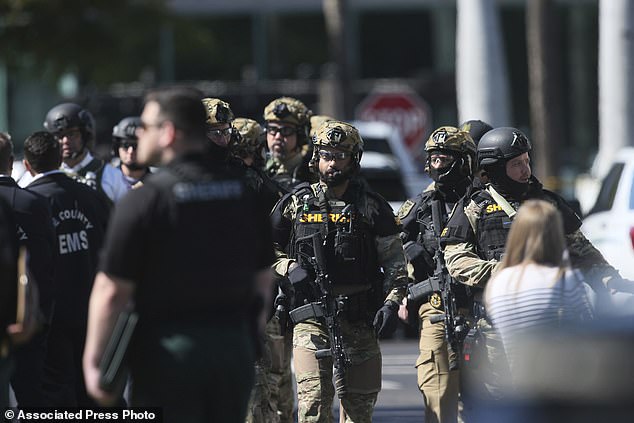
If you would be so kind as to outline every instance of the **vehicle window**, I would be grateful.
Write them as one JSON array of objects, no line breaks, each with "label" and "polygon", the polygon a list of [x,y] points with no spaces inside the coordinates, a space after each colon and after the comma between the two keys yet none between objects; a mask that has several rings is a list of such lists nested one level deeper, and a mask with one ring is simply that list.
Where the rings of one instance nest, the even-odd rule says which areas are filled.
[{"label": "vehicle window", "polygon": [[607,211],[611,209],[614,201],[620,178],[624,168],[624,163],[615,163],[612,167],[604,179],[601,186],[597,200],[594,206],[587,215],[599,212]]},{"label": "vehicle window", "polygon": [[366,136],[362,136],[364,143],[364,151],[374,151],[380,153],[394,155],[390,147],[388,140],[384,138],[370,137]]}]

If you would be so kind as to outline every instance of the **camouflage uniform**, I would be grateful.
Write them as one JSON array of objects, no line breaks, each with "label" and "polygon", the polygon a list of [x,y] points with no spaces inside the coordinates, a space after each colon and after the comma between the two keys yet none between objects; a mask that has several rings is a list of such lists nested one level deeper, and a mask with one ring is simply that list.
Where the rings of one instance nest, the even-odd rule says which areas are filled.
[{"label": "camouflage uniform", "polygon": [[[529,199],[542,199],[555,205],[562,214],[565,236],[572,266],[583,271],[597,272],[605,278],[610,278],[618,275],[580,231],[581,220],[562,198],[556,194],[544,189],[536,178],[532,176],[520,199],[506,192],[493,183],[473,192],[459,203],[441,236],[446,264],[451,276],[474,289],[476,302],[481,305],[481,293],[489,279],[498,269],[513,218],[522,201]],[[486,168],[486,159],[492,157],[505,165],[506,161],[530,150],[530,144],[522,133],[512,128],[498,128],[485,134],[478,146],[478,162],[482,165],[485,161],[485,170],[492,174],[491,168]],[[478,379],[484,381],[484,387],[473,386],[472,394],[491,399],[496,399],[502,397],[499,380],[507,377],[506,368],[498,365],[490,367],[483,365],[478,367],[480,374],[473,375]],[[486,318],[484,308],[480,305],[478,309],[484,312],[477,324],[483,336],[487,353],[484,358],[488,363],[499,363],[505,361],[501,339],[493,330]],[[507,157],[502,156],[503,148],[489,148],[488,137],[493,138],[503,130],[512,131],[514,139]]]},{"label": "camouflage uniform", "polygon": [[[332,190],[323,182],[301,185],[279,202],[272,215],[274,226],[274,239],[278,258],[274,267],[276,274],[287,277],[291,263],[299,263],[306,271],[310,280],[315,277],[315,269],[308,266],[299,253],[302,234],[322,232],[325,237],[326,270],[332,279],[334,295],[346,295],[344,311],[339,315],[343,345],[350,362],[345,371],[345,391],[340,400],[348,422],[370,422],[374,405],[381,387],[381,355],[375,331],[370,323],[376,311],[384,301],[398,303],[404,298],[407,276],[398,224],[389,206],[381,196],[365,189],[365,185],[353,179],[341,198],[335,198]],[[332,422],[332,403],[335,392],[332,382],[333,372],[333,361],[331,357],[316,359],[315,351],[330,348],[329,331],[322,319],[309,319],[295,324],[293,335],[293,352],[298,395],[298,422]],[[339,131],[337,151],[352,152],[357,170],[361,140],[356,129],[344,123],[333,121],[321,127],[315,142],[317,147],[330,144],[326,141],[333,132]],[[356,211],[342,221],[352,225],[355,238],[351,243],[358,254],[352,254],[357,260],[340,260],[334,227],[341,223],[342,209],[353,203]],[[310,295],[301,295],[295,288],[295,306],[302,305],[301,298],[314,302]],[[313,169],[318,160],[316,151],[310,161]],[[386,297],[383,286],[389,287]],[[382,282],[381,268],[385,278]]]},{"label": "camouflage uniform", "polygon": [[[309,149],[308,134],[312,112],[299,100],[288,97],[282,97],[274,100],[266,106],[263,117],[266,122],[282,123],[296,127],[297,131],[297,146],[295,150],[282,159],[270,157],[264,165],[263,174],[285,193],[289,193],[297,184],[310,180],[307,164]],[[293,421],[292,415],[294,406],[294,398],[292,384],[291,362],[292,344],[292,333],[289,328],[280,328],[274,317],[269,323],[268,331],[272,358],[272,367],[268,375],[272,403],[277,405],[277,409],[282,423]],[[281,330],[276,335],[275,330]]]},{"label": "camouflage uniform", "polygon": [[296,184],[312,180],[305,163],[312,153],[309,140],[311,111],[299,100],[289,97],[282,97],[272,101],[266,106],[263,117],[266,122],[282,123],[296,127],[297,144],[296,148],[283,158],[270,157],[264,168],[266,174],[290,192]]},{"label": "camouflage uniform", "polygon": [[[435,270],[434,256],[438,248],[438,238],[440,234],[435,233],[432,212],[432,201],[439,201],[441,208],[440,224],[444,227],[454,206],[470,187],[474,164],[476,147],[469,134],[452,127],[441,127],[433,132],[426,143],[425,148],[427,155],[426,171],[431,174],[435,181],[433,185],[414,198],[407,200],[399,210],[398,215],[403,225],[403,231],[401,235],[409,265],[410,276],[418,282],[428,278]],[[442,315],[444,311],[439,290],[421,303],[408,304],[409,309],[416,309],[420,331],[420,354],[416,362],[419,389],[423,395],[425,403],[425,423],[444,422],[456,422],[458,417],[459,377],[457,352],[448,347],[445,336],[445,321],[433,323],[429,320],[434,316]],[[436,171],[431,171],[430,158],[432,152],[439,152],[452,155],[454,159],[453,163]],[[468,306],[466,289],[455,291],[459,308]]]}]

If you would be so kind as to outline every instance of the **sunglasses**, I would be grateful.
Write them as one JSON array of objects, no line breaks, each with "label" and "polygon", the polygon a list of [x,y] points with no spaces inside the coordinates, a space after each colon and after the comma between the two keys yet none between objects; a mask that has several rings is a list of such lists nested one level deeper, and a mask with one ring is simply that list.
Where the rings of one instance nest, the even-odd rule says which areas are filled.
[{"label": "sunglasses", "polygon": [[282,136],[287,137],[296,133],[297,132],[296,128],[288,126],[267,126],[266,131],[273,136],[275,136],[279,132]]},{"label": "sunglasses", "polygon": [[73,139],[79,138],[81,135],[80,129],[74,129],[76,128],[68,130],[59,132],[54,134],[54,138],[58,141],[60,141],[64,138]]},{"label": "sunglasses", "polygon": [[136,150],[138,146],[138,142],[122,141],[121,143],[120,141],[119,148],[121,148],[127,150],[130,148],[131,148],[134,150]]},{"label": "sunglasses", "polygon": [[226,137],[230,135],[231,131],[231,127],[227,127],[229,128],[219,129],[208,129],[206,133],[208,137],[218,138],[222,137]]},{"label": "sunglasses", "polygon": [[339,160],[343,160],[349,157],[350,157],[350,153],[344,152],[334,152],[323,150],[319,150],[318,153],[319,157],[324,160],[330,162],[328,161]]}]

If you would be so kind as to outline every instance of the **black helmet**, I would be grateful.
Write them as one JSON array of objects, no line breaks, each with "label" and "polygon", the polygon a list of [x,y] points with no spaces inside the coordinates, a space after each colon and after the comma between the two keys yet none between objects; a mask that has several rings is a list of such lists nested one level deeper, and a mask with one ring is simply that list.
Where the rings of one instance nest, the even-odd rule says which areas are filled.
[{"label": "black helmet", "polygon": [[50,109],[43,124],[44,128],[53,135],[71,128],[79,128],[82,136],[83,145],[93,142],[95,137],[95,123],[92,114],[75,103],[62,103]]},{"label": "black helmet", "polygon": [[125,139],[138,140],[136,133],[137,128],[141,127],[141,121],[140,117],[126,117],[121,120],[117,125],[113,127],[112,135],[114,143],[120,141],[118,140]]},{"label": "black helmet", "polygon": [[493,129],[493,127],[487,123],[480,120],[469,120],[461,124],[460,129],[462,131],[468,132],[473,140],[477,146],[480,140],[484,134]]},{"label": "black helmet", "polygon": [[480,140],[477,147],[477,155],[478,165],[480,168],[500,163],[500,161],[506,161],[519,155],[531,151],[531,144],[527,137],[518,129],[510,127],[499,127],[491,130],[485,133]]}]

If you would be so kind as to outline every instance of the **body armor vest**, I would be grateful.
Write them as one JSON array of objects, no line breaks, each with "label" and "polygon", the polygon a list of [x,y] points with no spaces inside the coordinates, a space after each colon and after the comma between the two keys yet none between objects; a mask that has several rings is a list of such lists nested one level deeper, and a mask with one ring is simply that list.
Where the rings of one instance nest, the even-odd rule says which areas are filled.
[{"label": "body armor vest", "polygon": [[290,248],[290,255],[315,278],[316,270],[311,260],[315,255],[312,239],[313,234],[321,233],[323,241],[324,271],[329,277],[333,285],[364,285],[371,286],[375,282],[378,268],[375,245],[370,223],[364,214],[364,210],[359,209],[357,201],[348,205],[342,201],[328,201],[321,190],[316,194],[311,187],[305,187],[296,192],[300,207],[294,222],[294,233]]},{"label": "body armor vest", "polygon": [[[505,250],[505,245],[511,225],[512,220],[501,207],[485,190],[478,192],[473,199],[481,209],[481,213],[477,223],[476,233],[478,254],[486,260],[496,260],[500,262]],[[518,202],[509,201],[509,204],[516,210],[520,207]]]}]

